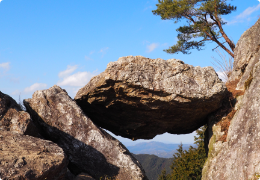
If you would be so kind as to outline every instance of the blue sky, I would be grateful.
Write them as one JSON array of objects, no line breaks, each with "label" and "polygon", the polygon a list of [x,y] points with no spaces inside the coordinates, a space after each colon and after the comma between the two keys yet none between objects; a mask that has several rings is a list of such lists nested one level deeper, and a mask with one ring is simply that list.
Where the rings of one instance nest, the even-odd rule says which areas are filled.
[{"label": "blue sky", "polygon": [[[159,16],[153,15],[151,11],[156,9],[157,0],[137,0],[133,1],[113,0],[108,1],[102,0],[90,1],[92,0],[79,0],[75,1],[63,0],[28,0],[24,1],[18,0],[0,0],[0,91],[9,95],[18,100],[20,95],[22,99],[30,98],[36,90],[46,89],[56,84],[67,90],[70,96],[74,97],[78,89],[87,84],[91,77],[104,71],[108,63],[112,61],[116,61],[119,57],[131,55],[141,55],[150,58],[157,58],[168,59],[173,58],[180,59],[188,64],[201,67],[212,66],[213,57],[218,58],[217,53],[211,50],[217,45],[209,42],[203,51],[192,51],[190,55],[176,54],[168,54],[162,51],[177,42],[177,34],[176,30],[180,25],[170,21],[161,20]],[[260,4],[258,0],[238,0],[229,2],[237,7],[237,10],[231,14],[223,17],[228,23],[223,27],[229,37],[236,43],[244,31],[251,27],[257,20],[260,16]],[[192,143],[194,134],[195,133],[183,136],[165,134],[156,137],[154,140],[168,143]],[[126,144],[130,144],[132,140],[128,140],[118,137],[119,140]]]}]

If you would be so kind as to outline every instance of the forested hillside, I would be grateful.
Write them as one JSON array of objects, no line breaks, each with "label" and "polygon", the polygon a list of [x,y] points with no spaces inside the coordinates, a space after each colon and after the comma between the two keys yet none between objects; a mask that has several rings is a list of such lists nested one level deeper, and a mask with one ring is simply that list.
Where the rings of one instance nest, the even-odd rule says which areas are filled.
[{"label": "forested hillside", "polygon": [[170,173],[171,170],[170,167],[173,161],[173,158],[161,158],[157,156],[153,155],[145,154],[137,154],[139,155],[134,155],[136,158],[141,164],[144,169],[149,180],[157,180],[159,175],[160,175],[162,170],[165,168],[167,173]]}]

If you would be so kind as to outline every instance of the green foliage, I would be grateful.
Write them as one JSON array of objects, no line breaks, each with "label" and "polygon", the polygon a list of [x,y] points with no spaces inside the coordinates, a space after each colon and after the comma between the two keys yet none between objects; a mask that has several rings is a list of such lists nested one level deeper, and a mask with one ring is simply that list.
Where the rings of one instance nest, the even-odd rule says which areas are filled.
[{"label": "green foliage", "polygon": [[[181,52],[185,54],[190,53],[190,50],[193,49],[201,50],[205,46],[205,42],[210,41],[214,41],[222,48],[226,51],[234,58],[234,52],[235,45],[227,36],[224,31],[222,27],[225,23],[220,16],[229,14],[236,9],[236,7],[226,3],[227,0],[158,0],[157,9],[152,11],[154,15],[160,15],[162,20],[174,20],[176,23],[186,18],[188,25],[180,26],[177,30],[178,34],[178,41],[176,45],[174,45],[168,49],[164,50],[168,53],[176,53]],[[223,44],[227,42],[231,51]],[[226,42],[222,43],[219,41],[224,38]]]},{"label": "green foliage", "polygon": [[[168,173],[170,173],[171,169],[170,167],[172,163],[173,159],[174,158],[161,158],[157,156],[153,155],[145,154],[136,154],[138,155],[133,154],[133,155],[141,164],[144,169],[147,176],[149,180],[157,180],[160,174],[163,170],[165,170],[165,174]],[[163,178],[162,180],[164,180]]]},{"label": "green foliage", "polygon": [[205,125],[202,127],[196,131],[197,135],[197,136],[194,137],[194,144],[198,147],[194,148],[195,147],[190,146],[189,150],[184,150],[182,144],[180,144],[178,150],[177,148],[177,152],[173,155],[174,159],[171,168],[172,169],[171,173],[167,175],[163,170],[160,176],[161,180],[197,180],[201,179],[203,166],[207,157],[206,154],[204,146],[204,133],[206,129]]},{"label": "green foliage", "polygon": [[166,170],[164,169],[159,177],[159,179],[157,180],[166,180],[170,178],[170,177],[171,176],[166,174]]}]

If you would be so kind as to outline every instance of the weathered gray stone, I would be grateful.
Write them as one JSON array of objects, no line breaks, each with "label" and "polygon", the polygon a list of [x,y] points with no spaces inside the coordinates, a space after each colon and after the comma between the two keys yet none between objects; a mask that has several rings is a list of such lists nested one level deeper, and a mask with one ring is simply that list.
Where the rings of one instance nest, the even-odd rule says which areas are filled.
[{"label": "weathered gray stone", "polygon": [[76,103],[68,95],[66,91],[55,85],[48,90],[36,91],[31,99],[24,100],[25,105],[36,125],[45,132],[44,136],[56,143],[63,148],[69,159],[69,163],[68,167],[73,174],[87,173],[96,179],[103,177],[113,177],[126,180],[146,180],[147,178],[144,171],[138,162],[124,146],[120,142],[98,127],[87,117]]},{"label": "weathered gray stone", "polygon": [[68,163],[67,159],[62,149],[52,142],[35,138],[30,136],[13,133],[9,131],[4,131],[0,130],[0,179],[5,180],[42,180],[46,179],[57,180],[64,180],[66,176],[67,163]]},{"label": "weathered gray stone", "polygon": [[162,59],[151,59],[140,56],[128,56],[119,58],[118,61],[109,63],[106,70],[97,76],[93,77],[89,83],[84,87],[80,89],[75,97],[76,102],[93,121],[97,125],[110,131],[117,135],[133,139],[150,139],[159,134],[162,134],[166,132],[174,134],[184,134],[192,132],[204,124],[207,115],[220,107],[226,92],[226,88],[224,84],[218,77],[216,73],[212,67],[195,67],[186,64],[179,60],[174,59],[170,59],[166,61]]},{"label": "weathered gray stone", "polygon": [[251,28],[244,32],[239,40],[236,45],[236,47],[234,53],[235,56],[234,61],[234,65],[233,70],[230,77],[228,81],[231,82],[236,80],[239,79],[239,81],[237,85],[237,90],[245,90],[247,85],[246,84],[247,80],[249,82],[252,77],[252,71],[256,63],[259,61],[260,57],[260,37],[259,33],[260,27],[260,19],[258,19],[258,21]]},{"label": "weathered gray stone", "polygon": [[256,174],[260,174],[260,125],[259,121],[260,117],[260,99],[259,95],[260,91],[260,63],[257,63],[253,72],[253,79],[249,88],[246,92],[242,100],[241,104],[232,120],[228,131],[227,142],[215,141],[219,138],[217,137],[221,132],[219,127],[215,125],[213,127],[213,135],[210,141],[209,146],[209,156],[207,161],[204,166],[202,179],[206,180],[219,180],[226,179],[224,180],[243,179],[252,179]]},{"label": "weathered gray stone", "polygon": [[0,91],[0,130],[11,131],[16,133],[34,136],[36,137],[40,137],[39,132],[38,134],[37,129],[35,126],[28,113],[24,111],[22,111],[21,107],[17,104],[15,100],[9,96],[5,94]]},{"label": "weathered gray stone", "polygon": [[235,53],[235,62],[234,69],[228,82],[233,82],[238,81],[236,88],[238,90],[245,90],[245,94],[240,94],[236,99],[237,102],[233,110],[236,112],[230,123],[228,130],[226,141],[219,140],[223,133],[222,128],[219,123],[212,123],[212,136],[208,144],[209,149],[208,158],[203,169],[203,180],[226,180],[243,179],[247,180],[252,179],[259,179],[255,177],[260,176],[260,106],[260,64],[259,60],[260,56],[259,48],[257,51],[257,46],[259,47],[260,33],[260,20],[258,20],[256,24],[242,35],[237,45]]}]

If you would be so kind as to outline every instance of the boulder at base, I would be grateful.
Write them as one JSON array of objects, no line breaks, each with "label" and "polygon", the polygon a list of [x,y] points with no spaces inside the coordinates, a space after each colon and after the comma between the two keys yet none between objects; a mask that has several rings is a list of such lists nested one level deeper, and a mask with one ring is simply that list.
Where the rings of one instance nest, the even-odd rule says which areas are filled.
[{"label": "boulder at base", "polygon": [[9,96],[5,94],[0,91],[0,130],[9,131],[21,134],[29,135],[37,137],[40,137],[39,132],[38,134],[37,129],[35,126],[28,113],[24,111],[22,111],[21,107],[17,104],[15,100]]},{"label": "boulder at base", "polygon": [[76,103],[68,95],[66,91],[55,85],[48,90],[36,91],[31,99],[24,100],[25,105],[35,123],[46,134],[43,134],[46,138],[51,140],[63,148],[69,159],[69,164],[68,166],[71,172],[76,175],[80,173],[87,173],[96,179],[105,178],[114,178],[128,180],[147,180],[145,173],[140,164],[122,144],[103,130],[97,127],[84,113]]},{"label": "boulder at base", "polygon": [[67,166],[68,162],[66,157],[62,149],[52,142],[36,138],[29,136],[11,132],[7,131],[0,131],[0,179],[4,180],[8,180],[12,179],[16,180],[29,180],[27,179],[40,180],[48,179],[55,180],[64,180],[66,176],[67,170]]},{"label": "boulder at base", "polygon": [[150,139],[159,134],[162,134],[166,132],[174,134],[183,134],[190,133],[197,129],[205,123],[206,116],[220,107],[226,94],[226,88],[224,84],[218,77],[216,73],[212,67],[194,67],[176,59],[170,59],[166,61],[162,59],[151,59],[140,56],[128,56],[119,58],[118,61],[109,63],[106,70],[97,76],[93,77],[87,85],[79,90],[75,97],[76,102],[93,121],[97,125],[110,131],[117,135],[133,139]]}]

